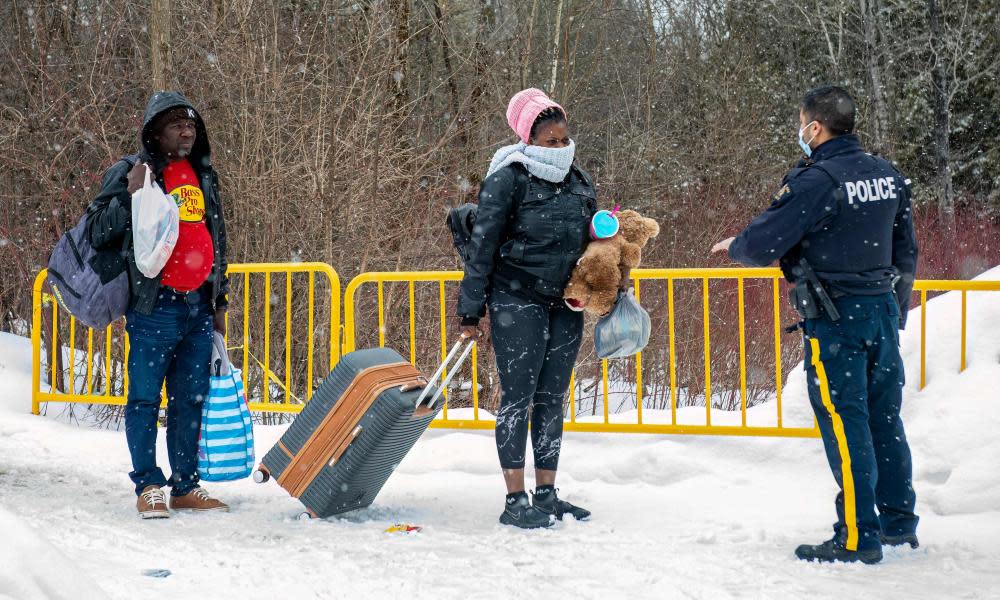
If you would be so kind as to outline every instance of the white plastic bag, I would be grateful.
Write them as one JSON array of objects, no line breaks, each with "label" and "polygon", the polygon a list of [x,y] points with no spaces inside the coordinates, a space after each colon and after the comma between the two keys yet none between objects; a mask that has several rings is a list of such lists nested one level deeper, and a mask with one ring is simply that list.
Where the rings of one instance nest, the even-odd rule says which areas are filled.
[{"label": "white plastic bag", "polygon": [[142,274],[151,279],[158,276],[169,259],[177,242],[179,231],[179,214],[177,205],[171,197],[163,192],[155,182],[151,181],[150,169],[147,165],[143,187],[132,194],[132,209],[131,213],[134,251],[136,263]]},{"label": "white plastic bag", "polygon": [[607,316],[601,318],[596,325],[594,338],[597,356],[601,359],[622,358],[631,356],[641,351],[648,343],[651,331],[651,321],[649,316],[636,299],[631,289],[627,292],[620,293],[615,305]]}]

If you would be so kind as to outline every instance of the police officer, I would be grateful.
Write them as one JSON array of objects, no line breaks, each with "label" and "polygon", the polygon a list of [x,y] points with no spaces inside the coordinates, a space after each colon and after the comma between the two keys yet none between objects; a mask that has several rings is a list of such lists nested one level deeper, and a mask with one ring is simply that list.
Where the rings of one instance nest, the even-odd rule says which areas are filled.
[{"label": "police officer", "polygon": [[865,152],[854,132],[856,107],[851,95],[841,87],[823,86],[807,93],[800,105],[799,143],[806,157],[786,175],[768,210],[757,216],[737,237],[718,242],[712,252],[727,251],[732,260],[750,266],[767,266],[777,259],[785,276],[794,287],[791,299],[801,314],[809,394],[832,471],[841,490],[836,499],[837,518],[832,539],[820,545],[800,545],[794,554],[804,560],[876,563],[882,559],[882,544],[917,546],[911,457],[900,416],[904,371],[898,348],[898,329],[904,325],[915,273],[917,249],[912,220],[909,182],[888,161]]}]

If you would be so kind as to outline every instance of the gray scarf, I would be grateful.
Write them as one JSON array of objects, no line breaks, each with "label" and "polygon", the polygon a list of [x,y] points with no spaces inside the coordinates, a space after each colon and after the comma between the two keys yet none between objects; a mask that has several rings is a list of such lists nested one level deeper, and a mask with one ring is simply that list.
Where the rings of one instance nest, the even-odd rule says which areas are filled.
[{"label": "gray scarf", "polygon": [[523,164],[531,174],[541,179],[556,183],[562,182],[568,174],[575,156],[575,142],[571,140],[569,145],[563,148],[551,148],[519,143],[501,148],[494,154],[486,178],[502,168],[516,162]]}]

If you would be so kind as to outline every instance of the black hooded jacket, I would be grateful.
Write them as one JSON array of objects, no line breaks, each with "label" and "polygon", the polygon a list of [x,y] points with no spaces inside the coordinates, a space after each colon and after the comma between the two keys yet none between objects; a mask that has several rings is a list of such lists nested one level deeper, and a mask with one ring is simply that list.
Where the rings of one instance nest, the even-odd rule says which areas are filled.
[{"label": "black hooded jacket", "polygon": [[175,108],[188,108],[195,112],[196,130],[196,141],[188,158],[198,177],[200,186],[206,198],[206,223],[213,242],[215,260],[212,271],[202,289],[207,290],[211,286],[211,298],[216,309],[227,308],[228,279],[227,275],[226,229],[218,187],[218,179],[211,163],[211,150],[204,122],[191,103],[180,92],[169,91],[155,93],[150,99],[145,112],[141,133],[142,149],[139,154],[119,161],[105,173],[100,193],[90,204],[87,210],[87,226],[91,244],[97,250],[121,250],[127,261],[131,292],[129,308],[143,314],[151,314],[159,292],[159,277],[152,279],[145,277],[136,265],[131,236],[131,196],[127,189],[127,174],[136,160],[141,160],[151,166],[159,184],[163,187],[162,172],[167,163],[166,158],[159,154],[157,144],[153,138],[152,125],[158,115]]}]

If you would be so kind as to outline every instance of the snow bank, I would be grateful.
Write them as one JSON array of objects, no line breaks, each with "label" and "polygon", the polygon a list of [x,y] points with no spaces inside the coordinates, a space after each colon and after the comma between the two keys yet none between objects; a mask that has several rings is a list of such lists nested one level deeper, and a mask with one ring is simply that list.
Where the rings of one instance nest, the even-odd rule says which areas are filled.
[{"label": "snow bank", "polygon": [[30,412],[31,402],[31,343],[29,338],[17,336],[0,331],[0,410],[9,410],[13,412]]},{"label": "snow bank", "polygon": [[[958,373],[960,297],[949,293],[929,302],[927,387],[919,392],[919,307],[901,341],[907,368],[904,413],[914,458],[921,542],[920,550],[890,550],[879,567],[810,565],[793,560],[796,544],[829,538],[835,485],[818,440],[567,433],[559,472],[560,495],[595,511],[591,523],[565,522],[552,531],[520,532],[496,525],[504,494],[491,432],[432,430],[425,435],[398,468],[372,507],[334,519],[299,523],[300,505],[275,484],[256,485],[250,480],[206,486],[233,507],[230,514],[180,515],[153,524],[136,518],[124,434],[30,416],[30,346],[26,339],[0,334],[0,508],[0,528],[0,597],[61,597],[64,582],[78,598],[101,597],[94,581],[112,598],[132,598],[141,593],[214,598],[331,597],[390,599],[567,596],[579,598],[812,598],[821,600],[857,597],[993,598],[1000,584],[1000,408],[997,387],[1000,377],[1000,293],[969,294],[968,370]],[[812,421],[801,364],[789,373],[783,396],[784,424],[809,427]],[[285,428],[257,427],[258,453],[265,452]],[[386,534],[385,529],[397,521],[424,525],[419,535]],[[772,418],[777,408],[771,403],[750,409],[750,422]],[[685,420],[703,419],[704,408],[679,410]],[[171,576],[158,580],[143,575],[147,569],[169,569]],[[451,418],[471,418],[471,409],[448,411]],[[664,415],[644,410],[644,419],[662,419]],[[157,460],[168,464],[161,441]],[[1000,278],[999,268],[982,278]]]},{"label": "snow bank", "polygon": [[[900,338],[907,376],[903,414],[908,436],[914,453],[915,479],[921,504],[940,514],[975,513],[1000,509],[1000,397],[1000,292],[968,292],[967,297],[967,369],[960,373],[961,323],[961,296],[959,292],[951,292],[929,300],[927,308],[926,356],[926,387],[920,391],[920,306],[911,311],[906,329]],[[1000,266],[978,276],[975,280],[1000,280]]]},{"label": "snow bank", "polygon": [[85,575],[54,546],[26,524],[25,520],[0,507],[0,529],[3,533],[3,542],[0,546],[0,599],[33,600],[76,600],[80,599],[97,600],[107,597],[93,581]]}]

